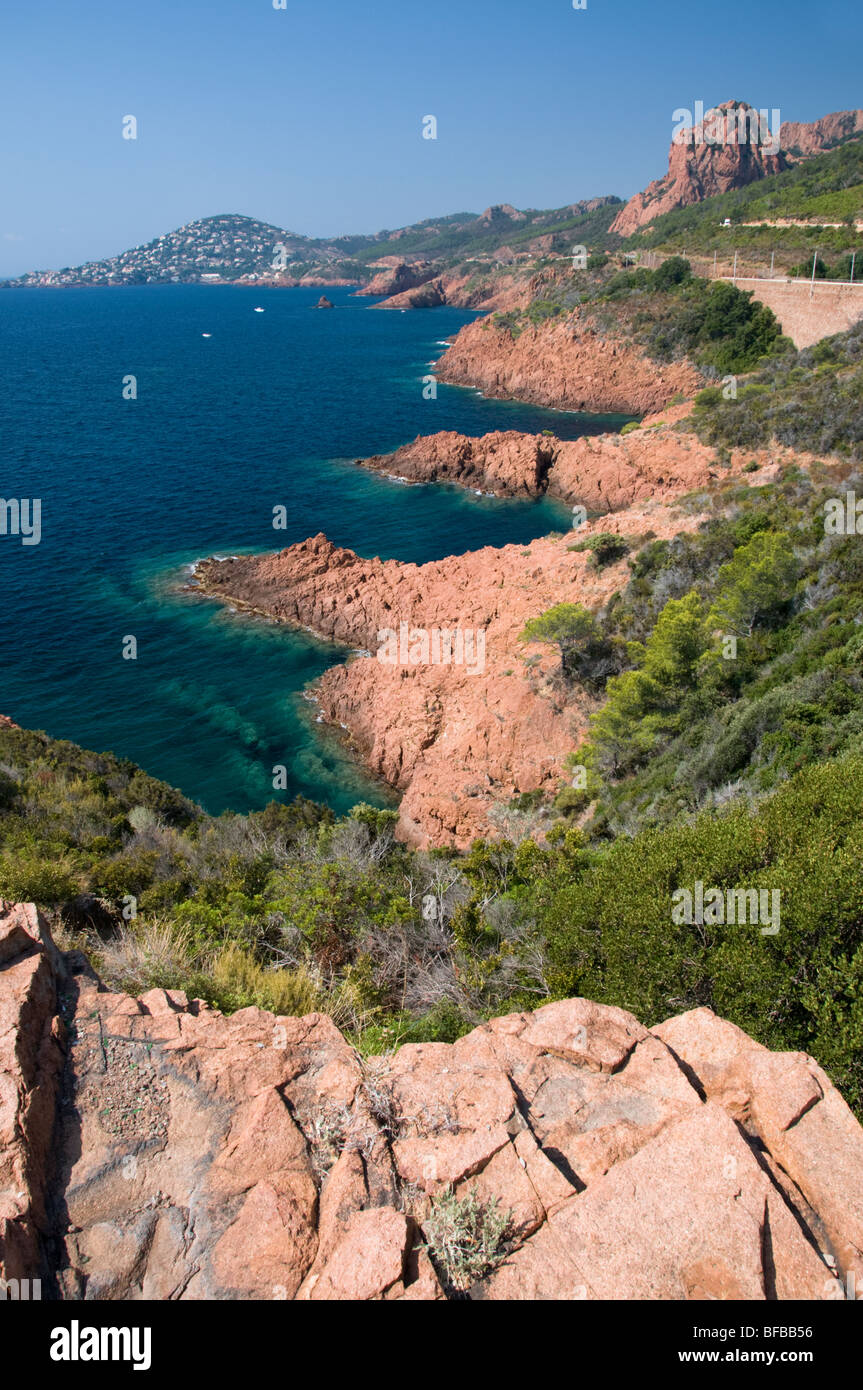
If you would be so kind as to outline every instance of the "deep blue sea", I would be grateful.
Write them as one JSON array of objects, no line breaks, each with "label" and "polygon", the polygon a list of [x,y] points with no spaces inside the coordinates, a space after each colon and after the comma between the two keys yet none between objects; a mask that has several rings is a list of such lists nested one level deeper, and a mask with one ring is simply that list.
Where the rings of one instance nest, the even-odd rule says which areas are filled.
[{"label": "deep blue sea", "polygon": [[[0,498],[41,498],[42,538],[35,547],[0,533],[0,710],[22,725],[132,759],[215,812],[252,809],[299,792],[344,811],[361,798],[385,805],[388,794],[346,758],[336,738],[319,727],[303,686],[345,655],[343,650],[180,593],[186,567],[207,554],[280,548],[318,532],[360,553],[420,562],[492,544],[525,542],[565,525],[568,513],[552,502],[484,499],[447,486],[406,486],[367,474],[352,462],[442,428],[477,435],[497,428],[550,429],[567,438],[623,423],[484,399],[472,390],[439,386],[437,400],[423,400],[422,379],[448,339],[474,314],[449,308],[419,312],[379,312],[345,288],[328,289],[333,311],[315,309],[321,291],[188,286],[0,291]],[[271,773],[277,763],[288,767],[288,791],[274,794]],[[288,508],[288,531],[272,529],[274,506]],[[123,400],[123,377],[137,378],[137,400]],[[137,660],[123,659],[123,638],[137,638]]]}]

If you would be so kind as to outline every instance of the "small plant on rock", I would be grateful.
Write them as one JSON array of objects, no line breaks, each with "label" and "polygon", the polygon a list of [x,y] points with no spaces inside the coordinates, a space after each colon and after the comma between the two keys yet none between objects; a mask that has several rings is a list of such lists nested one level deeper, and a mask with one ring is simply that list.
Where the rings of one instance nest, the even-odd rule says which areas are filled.
[{"label": "small plant on rock", "polygon": [[422,1222],[428,1253],[448,1293],[457,1295],[465,1293],[475,1282],[490,1273],[507,1253],[506,1235],[513,1213],[500,1211],[497,1197],[483,1203],[474,1189],[461,1198],[449,1187],[432,1197],[429,1213]]}]

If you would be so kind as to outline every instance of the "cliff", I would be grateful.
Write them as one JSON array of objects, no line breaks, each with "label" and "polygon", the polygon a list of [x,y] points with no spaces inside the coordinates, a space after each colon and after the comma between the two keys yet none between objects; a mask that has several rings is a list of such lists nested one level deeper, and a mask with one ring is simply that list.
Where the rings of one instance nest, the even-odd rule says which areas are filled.
[{"label": "cliff", "polygon": [[601,335],[591,317],[582,311],[537,326],[527,325],[516,336],[504,325],[485,318],[464,326],[434,367],[436,376],[446,383],[477,387],[485,396],[523,400],[546,407],[598,413],[647,414],[660,410],[677,395],[691,396],[704,383],[699,373],[688,361],[660,365],[625,338]]},{"label": "cliff", "polygon": [[[705,113],[704,120],[690,130],[686,140],[673,139],[670,147],[667,173],[633,196],[615,218],[610,231],[626,237],[664,213],[749,184],[769,174],[779,172],[798,160],[831,148],[843,140],[863,133],[863,111],[836,112],[812,123],[782,123],[775,148],[771,140],[750,139],[748,127],[743,132],[744,138],[737,138],[737,114],[746,104],[729,100]],[[725,138],[733,124],[732,138]]]},{"label": "cliff", "polygon": [[781,127],[781,146],[788,159],[807,157],[835,147],[847,140],[863,136],[863,110],[858,109],[829,114],[810,123],[784,122]]},{"label": "cliff", "polygon": [[[35,908],[0,904],[0,1279],[42,1279],[47,1294],[65,1300],[189,1300],[698,1299],[841,1299],[844,1281],[863,1276],[863,1131],[821,1068],[805,1053],[773,1053],[703,1007],[647,1029],[623,1009],[574,998],[492,1020],[452,1044],[411,1045],[363,1060],[327,1016],[279,1017],[251,1007],[227,1017],[180,993],[152,990],[138,999],[103,990],[82,956],[57,953]],[[443,1240],[444,1221],[463,1243]]]},{"label": "cliff", "polygon": [[418,287],[435,276],[433,263],[426,261],[411,263],[396,259],[394,263],[379,271],[367,284],[356,291],[357,296],[393,296]]}]

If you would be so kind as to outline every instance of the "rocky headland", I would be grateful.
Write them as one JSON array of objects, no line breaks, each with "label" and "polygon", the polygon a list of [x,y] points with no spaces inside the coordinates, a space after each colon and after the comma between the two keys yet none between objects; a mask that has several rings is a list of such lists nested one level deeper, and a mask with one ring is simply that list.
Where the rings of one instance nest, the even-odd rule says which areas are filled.
[{"label": "rocky headland", "polygon": [[564,319],[535,326],[527,325],[515,336],[506,325],[485,317],[465,326],[433,368],[437,377],[448,384],[476,387],[486,396],[521,400],[549,408],[600,413],[641,415],[657,412],[677,396],[690,396],[704,384],[701,374],[687,361],[661,365],[649,358],[639,347],[624,337],[602,334],[585,311],[578,310]]},{"label": "rocky headland", "polygon": [[[561,785],[566,758],[583,738],[594,704],[583,690],[565,688],[556,649],[519,640],[526,622],[559,602],[581,603],[595,611],[626,583],[629,573],[625,559],[597,570],[581,544],[599,531],[620,532],[636,546],[646,537],[668,538],[698,525],[700,516],[674,505],[681,496],[716,484],[755,461],[759,484],[774,478],[787,450],[733,452],[726,461],[684,426],[691,404],[668,405],[671,395],[701,380],[686,362],[661,370],[630,347],[587,334],[574,340],[569,323],[525,330],[516,341],[487,320],[465,327],[442,360],[459,364],[465,375],[553,403],[609,410],[666,406],[627,433],[586,436],[572,441],[505,430],[474,439],[450,431],[421,437],[391,454],[358,461],[378,472],[412,482],[445,482],[500,496],[550,496],[587,513],[575,530],[520,546],[489,548],[420,565],[363,557],[334,545],[322,533],[279,553],[204,560],[196,568],[192,589],[253,614],[301,628],[355,650],[348,663],[330,668],[309,691],[325,722],[344,732],[355,756],[401,795],[398,836],[411,845],[468,847],[475,838],[494,834],[496,817],[521,793],[538,791],[552,797]],[[482,661],[400,659],[390,664],[378,659],[385,632],[400,633],[404,624],[408,633],[441,631],[482,635]]]},{"label": "rocky headland", "polygon": [[[305,629],[356,649],[348,663],[328,669],[311,690],[325,721],[347,731],[354,753],[374,772],[402,794],[398,835],[410,844],[468,846],[474,838],[492,833],[495,812],[521,792],[557,790],[567,755],[579,743],[594,705],[583,691],[568,691],[559,679],[559,655],[547,646],[519,641],[526,621],[559,602],[578,602],[596,610],[627,580],[625,559],[597,570],[588,551],[574,548],[600,530],[637,538],[667,538],[696,526],[702,517],[673,505],[674,497],[728,475],[711,449],[697,449],[685,434],[676,455],[668,443],[678,439],[669,423],[651,430],[574,442],[561,493],[607,513],[564,535],[458,555],[421,565],[365,558],[333,544],[322,534],[277,553],[201,561],[196,570],[195,589],[245,611]],[[441,629],[483,634],[483,663],[379,661],[380,632],[398,631],[403,623],[412,631]],[[495,478],[505,477],[509,496],[532,485],[540,436],[492,436]],[[445,435],[442,445],[457,457],[464,443],[485,444]],[[765,458],[759,481],[776,474]],[[743,466],[743,455],[731,462],[735,473]],[[422,459],[424,440],[415,449]]]},{"label": "rocky headland", "polygon": [[580,503],[590,512],[608,512],[650,501],[663,502],[719,476],[715,451],[701,443],[695,435],[674,428],[692,409],[688,402],[643,419],[639,428],[620,435],[585,436],[565,442],[552,435],[499,431],[475,438],[448,431],[418,438],[392,453],[357,461],[375,472],[413,483],[443,482],[502,497],[549,496],[572,506]]},{"label": "rocky headland", "polygon": [[[773,1053],[704,1007],[647,1028],[625,1010],[575,998],[495,1019],[452,1044],[415,1044],[363,1060],[327,1016],[281,1017],[250,1007],[228,1017],[178,991],[153,990],[138,998],[105,990],[81,953],[59,953],[35,907],[0,903],[0,1279],[42,1281],[43,1296],[67,1300],[407,1300],[648,1299],[839,1300],[863,1275],[863,1131],[823,1070],[805,1053]],[[472,1210],[488,1234],[481,1262],[460,1264],[438,1237],[441,1210]]]}]

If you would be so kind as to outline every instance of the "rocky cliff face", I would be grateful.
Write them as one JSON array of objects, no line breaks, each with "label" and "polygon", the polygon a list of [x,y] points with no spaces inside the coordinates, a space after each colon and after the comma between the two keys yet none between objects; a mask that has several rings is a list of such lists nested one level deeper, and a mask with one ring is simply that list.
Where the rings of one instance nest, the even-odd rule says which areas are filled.
[{"label": "rocky cliff face", "polygon": [[563,320],[524,328],[517,336],[488,318],[466,325],[436,364],[435,373],[442,382],[478,387],[486,396],[519,399],[546,407],[598,413],[645,414],[660,410],[678,394],[690,396],[704,383],[696,369],[686,362],[661,365],[648,358],[637,346],[620,338],[601,335],[588,317],[578,311]]},{"label": "rocky cliff face", "polygon": [[810,123],[784,122],[781,127],[781,146],[787,158],[791,159],[810,156],[831,148],[849,139],[863,136],[863,110],[858,109],[830,114]]},{"label": "rocky cliff face", "polygon": [[[249,1007],[228,1018],[178,992],[152,991],[139,999],[103,991],[82,957],[59,955],[35,909],[0,903],[0,1278],[41,1278],[47,1294],[62,1299],[441,1300],[450,1296],[477,1299],[840,1299],[849,1276],[863,1277],[863,1131],[823,1071],[804,1053],[772,1053],[704,1008],[647,1029],[621,1009],[575,998],[491,1021],[454,1044],[407,1045],[390,1054],[362,1059],[323,1014],[287,1019]],[[438,1234],[443,1209],[456,1224],[469,1212],[487,1240],[484,1260],[448,1258]]]},{"label": "rocky cliff face", "polygon": [[426,280],[418,286],[392,295],[373,307],[380,309],[402,309],[435,308],[447,303],[446,288],[443,280],[439,277]]},{"label": "rocky cliff face", "polygon": [[[863,132],[863,111],[837,112],[812,123],[783,123],[779,130],[778,149],[771,140],[747,139],[748,129],[737,139],[738,113],[746,108],[744,103],[728,101],[705,113],[704,120],[692,128],[685,140],[671,140],[667,173],[632,198],[615,218],[610,230],[626,237],[664,213],[749,184],[769,174],[779,172],[797,160],[830,148],[847,138]],[[726,138],[730,129],[733,138]]]}]

